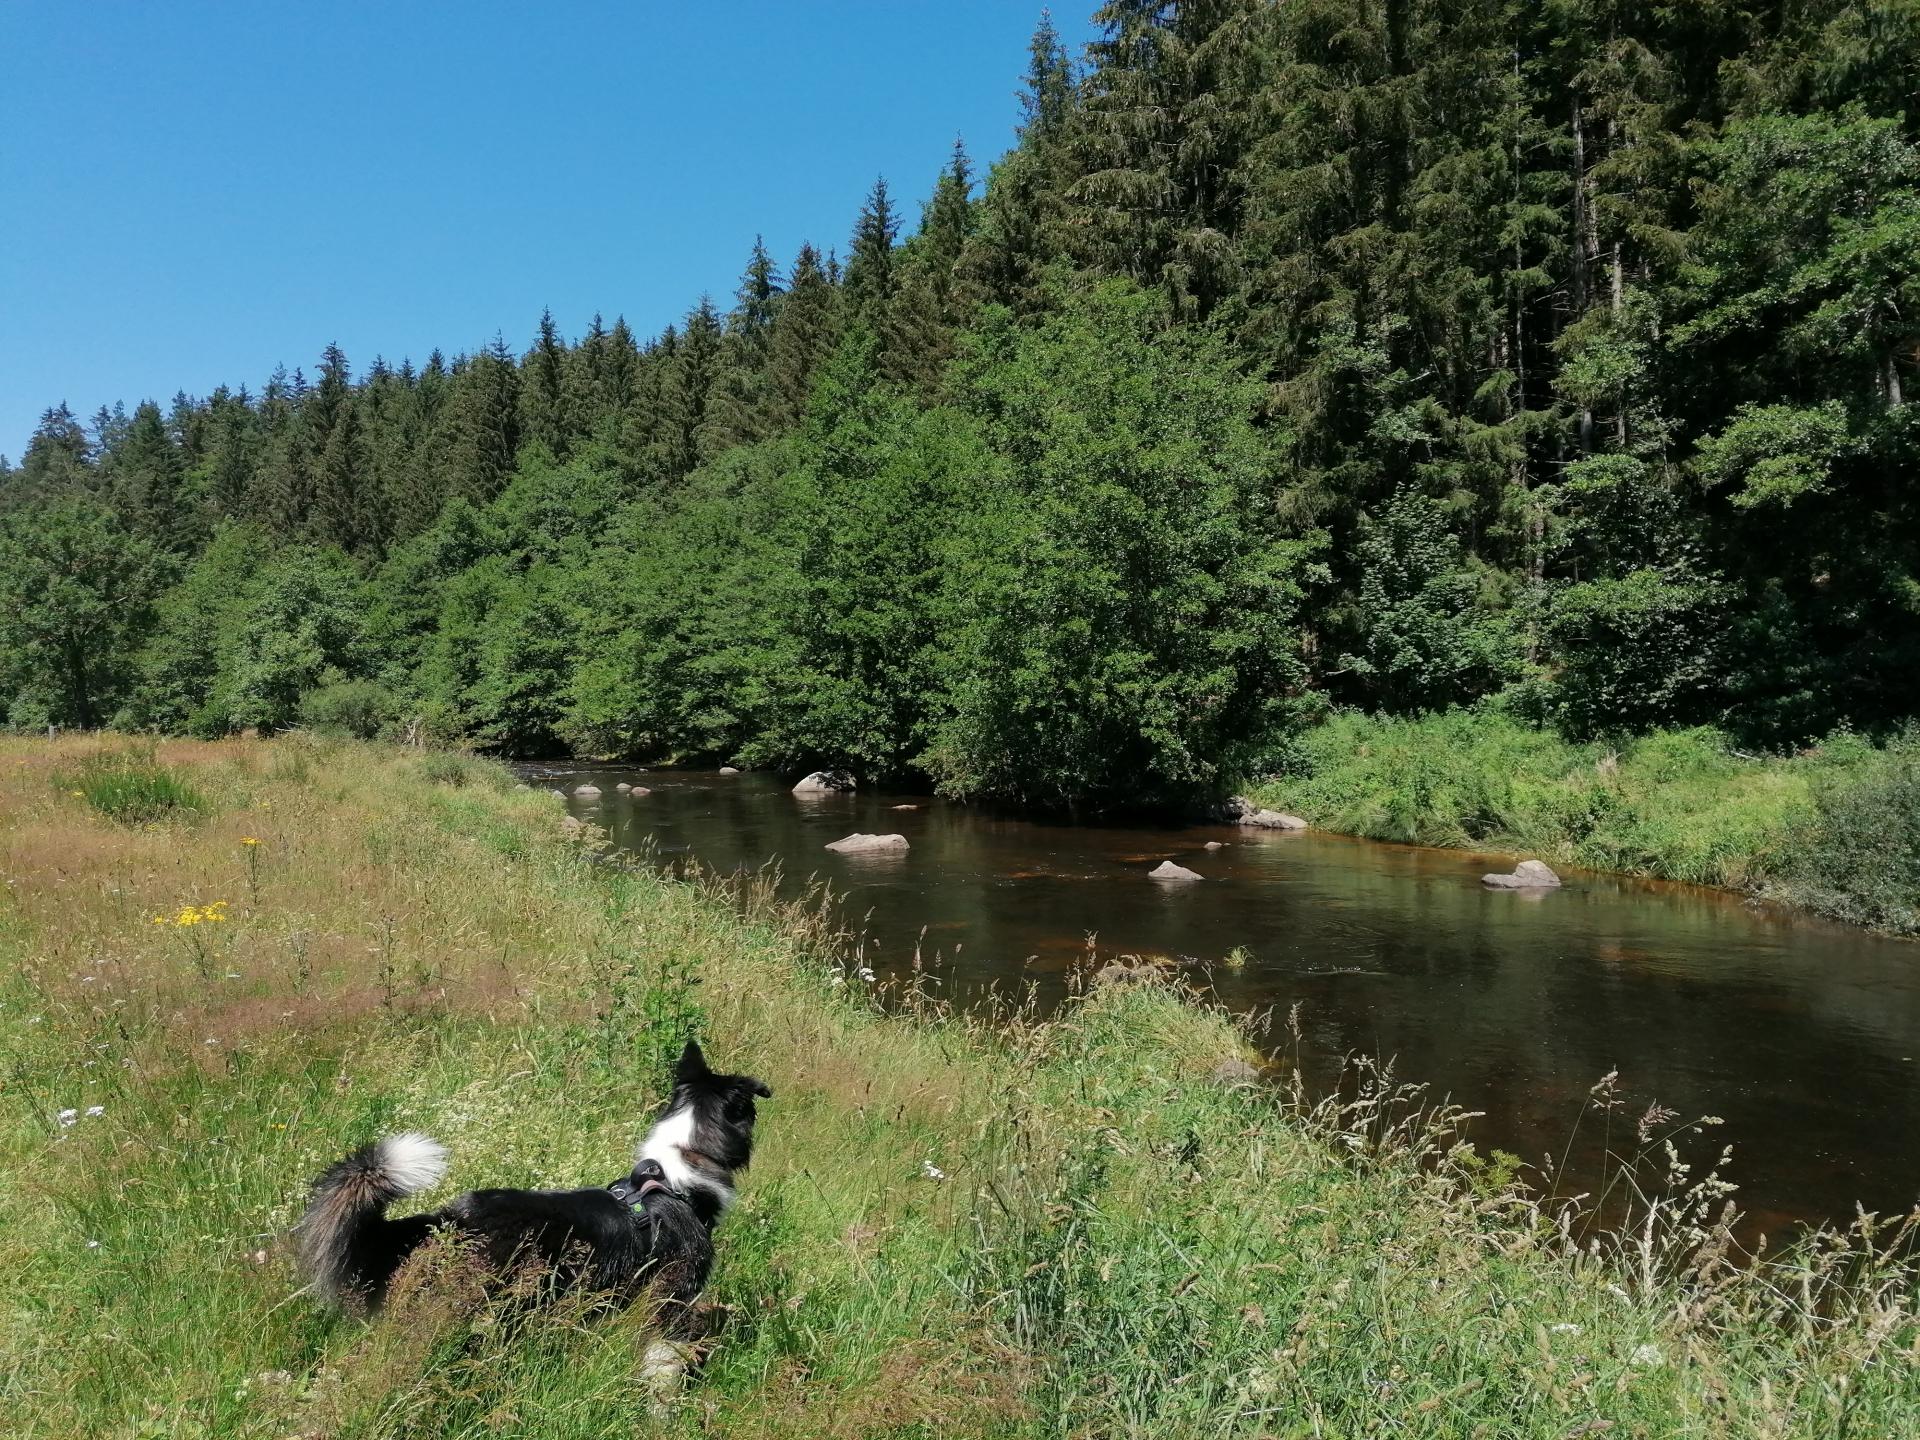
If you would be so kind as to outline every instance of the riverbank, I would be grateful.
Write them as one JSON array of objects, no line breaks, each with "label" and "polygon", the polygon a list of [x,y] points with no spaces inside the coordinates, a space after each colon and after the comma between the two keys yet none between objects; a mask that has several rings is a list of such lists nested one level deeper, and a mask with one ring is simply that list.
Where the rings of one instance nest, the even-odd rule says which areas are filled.
[{"label": "riverbank", "polygon": [[[1439,1144],[1380,1088],[1339,1111],[1237,1080],[1246,1040],[1227,1017],[1157,984],[1100,989],[1053,1021],[989,1029],[903,996],[887,1015],[800,915],[599,863],[547,798],[476,761],[296,738],[160,746],[149,763],[85,765],[119,741],[0,742],[0,957],[7,1070],[0,1157],[17,1182],[0,1195],[0,1351],[9,1356],[0,1417],[9,1433],[182,1435],[1053,1434],[1788,1435],[1896,1433],[1920,1403],[1916,1276],[1849,1246],[1753,1273],[1728,1269],[1714,1237],[1715,1187],[1653,1217],[1647,1249],[1577,1251],[1488,1164]],[[457,1186],[591,1182],[617,1169],[660,1090],[663,1060],[688,1030],[772,1083],[760,1154],[722,1234],[714,1292],[733,1317],[689,1397],[657,1421],[635,1385],[637,1318],[508,1328],[425,1304],[371,1328],[326,1317],[299,1295],[280,1240],[312,1172],[371,1132],[419,1126],[449,1143]]]},{"label": "riverbank", "polygon": [[1286,772],[1249,788],[1257,803],[1297,814],[1322,829],[1373,839],[1532,855],[1557,863],[1713,886],[1753,894],[1894,934],[1920,934],[1920,748],[1909,739],[1881,747],[1844,733],[1792,756],[1744,755],[1713,729],[1660,732],[1621,744],[1571,743],[1489,707],[1406,719],[1339,714],[1297,738]]}]

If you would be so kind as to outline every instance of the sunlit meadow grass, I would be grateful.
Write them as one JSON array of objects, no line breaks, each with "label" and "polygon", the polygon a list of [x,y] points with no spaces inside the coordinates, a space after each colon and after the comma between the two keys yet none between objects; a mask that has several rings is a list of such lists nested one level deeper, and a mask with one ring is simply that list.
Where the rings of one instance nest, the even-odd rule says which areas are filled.
[{"label": "sunlit meadow grass", "polygon": [[[1101,988],[1054,1019],[989,1030],[910,997],[884,1014],[858,976],[836,967],[821,928],[770,902],[597,863],[591,838],[564,834],[554,802],[485,764],[330,741],[162,744],[154,758],[204,794],[207,813],[193,829],[114,824],[49,781],[109,745],[0,741],[0,1148],[0,1432],[40,1436],[1216,1435],[1888,1435],[1907,1433],[1920,1398],[1915,1277],[1860,1234],[1752,1269],[1726,1265],[1716,1211],[1663,1205],[1623,1239],[1584,1249],[1555,1215],[1496,1182],[1412,1096],[1376,1079],[1318,1107],[1286,1086],[1228,1086],[1211,1077],[1246,1041],[1231,1019],[1159,983]],[[301,1292],[283,1241],[309,1176],[354,1143],[395,1127],[430,1130],[454,1155],[448,1185],[598,1183],[616,1174],[661,1090],[661,1059],[687,1029],[773,1085],[758,1158],[722,1231],[712,1295],[732,1316],[685,1396],[657,1411],[636,1378],[646,1319],[565,1307],[527,1320],[476,1302],[454,1266],[370,1325],[329,1316]]]}]

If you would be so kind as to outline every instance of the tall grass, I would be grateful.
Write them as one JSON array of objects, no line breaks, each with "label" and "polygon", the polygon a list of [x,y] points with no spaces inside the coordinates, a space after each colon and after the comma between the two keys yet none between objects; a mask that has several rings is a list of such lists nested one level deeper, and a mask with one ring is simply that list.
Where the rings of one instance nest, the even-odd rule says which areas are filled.
[{"label": "tall grass", "polygon": [[[190,777],[215,803],[190,833],[106,825],[45,783],[80,752],[0,741],[0,1165],[0,1432],[36,1436],[961,1435],[1872,1435],[1900,1433],[1920,1404],[1920,1295],[1879,1222],[1752,1269],[1729,1266],[1717,1192],[1642,1207],[1643,1228],[1591,1247],[1571,1219],[1516,1194],[1448,1136],[1450,1119],[1386,1077],[1368,1077],[1339,1103],[1214,1079],[1247,1039],[1231,1018],[1157,983],[1097,988],[1058,1017],[990,1030],[915,996],[888,1014],[815,922],[771,902],[596,863],[548,798],[501,782],[449,786],[404,754],[327,741],[163,745],[156,760]],[[489,1307],[452,1268],[370,1325],[331,1316],[300,1291],[283,1242],[308,1176],[369,1134],[418,1126],[450,1144],[456,1186],[597,1183],[617,1173],[664,1087],[663,1054],[687,1030],[772,1082],[756,1164],[721,1232],[712,1298],[730,1317],[687,1395],[658,1411],[636,1376],[646,1319],[565,1307],[527,1321]],[[182,929],[161,920],[224,900],[226,923]]]},{"label": "tall grass", "polygon": [[119,748],[87,754],[52,776],[53,786],[85,802],[102,815],[124,824],[137,825],[196,818],[208,808],[206,799],[188,781],[155,760],[152,746]]},{"label": "tall grass", "polygon": [[1762,893],[1903,934],[1920,927],[1920,781],[1915,781],[1912,741],[1883,750],[1844,732],[1796,756],[1762,757],[1740,753],[1720,732],[1706,728],[1652,734],[1619,745],[1571,743],[1490,707],[1408,718],[1340,714],[1298,739],[1285,772],[1252,790],[1262,804],[1293,811],[1324,828],[1373,838],[1452,847],[1529,853],[1552,861]]}]

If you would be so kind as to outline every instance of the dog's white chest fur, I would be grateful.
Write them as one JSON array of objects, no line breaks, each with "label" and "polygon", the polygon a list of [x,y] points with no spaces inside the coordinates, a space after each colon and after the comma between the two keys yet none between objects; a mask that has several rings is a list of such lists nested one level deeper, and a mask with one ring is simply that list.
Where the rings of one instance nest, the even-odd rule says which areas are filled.
[{"label": "dog's white chest fur", "polygon": [[694,1147],[694,1112],[690,1107],[677,1110],[658,1121],[640,1145],[638,1159],[657,1162],[664,1172],[669,1186],[683,1194],[701,1189],[717,1197],[723,1208],[733,1200],[732,1188],[711,1175],[696,1170],[686,1157],[686,1150]]}]

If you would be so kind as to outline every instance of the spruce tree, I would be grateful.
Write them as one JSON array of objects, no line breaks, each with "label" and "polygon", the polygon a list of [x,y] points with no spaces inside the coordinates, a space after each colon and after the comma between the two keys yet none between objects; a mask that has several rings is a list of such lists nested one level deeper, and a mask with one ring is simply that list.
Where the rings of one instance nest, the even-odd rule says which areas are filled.
[{"label": "spruce tree", "polygon": [[566,459],[577,431],[568,381],[570,367],[568,348],[555,323],[550,310],[544,310],[539,323],[536,341],[522,362],[520,393],[520,432],[523,439],[544,443],[556,459]]},{"label": "spruce tree", "polygon": [[879,335],[884,328],[886,308],[895,290],[894,244],[900,227],[884,177],[877,179],[862,206],[853,235],[844,286],[849,323],[863,326],[872,334]]},{"label": "spruce tree", "polygon": [[186,463],[156,403],[146,400],[136,407],[127,430],[106,459],[113,504],[129,528],[147,536],[159,549],[176,552],[188,549],[198,531],[184,482]]},{"label": "spruce tree", "polygon": [[770,335],[768,370],[772,422],[780,429],[796,425],[805,413],[815,372],[837,346],[840,328],[840,294],[831,281],[820,256],[811,244],[804,244],[795,260],[788,286]]}]

